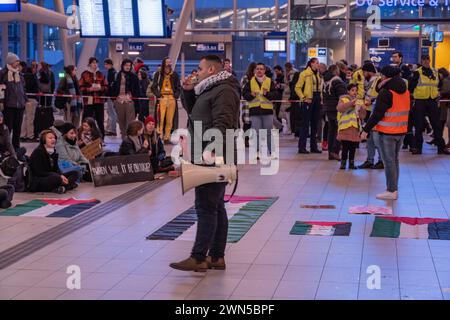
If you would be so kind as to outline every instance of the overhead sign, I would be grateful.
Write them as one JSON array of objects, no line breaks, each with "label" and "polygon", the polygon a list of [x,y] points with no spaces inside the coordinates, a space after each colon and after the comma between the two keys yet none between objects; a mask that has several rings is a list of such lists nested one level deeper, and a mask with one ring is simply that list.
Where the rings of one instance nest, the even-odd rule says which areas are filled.
[{"label": "overhead sign", "polygon": [[21,1],[19,0],[0,0],[0,12],[17,12],[21,11]]},{"label": "overhead sign", "polygon": [[320,63],[328,64],[328,48],[320,47],[312,47],[308,48],[308,60],[312,58],[316,58],[318,59]]},{"label": "overhead sign", "polygon": [[99,158],[90,161],[91,173],[95,187],[121,184],[137,182],[142,182],[154,180],[153,172],[149,156],[145,154],[140,154],[138,155],[118,156]]},{"label": "overhead sign", "polygon": [[373,0],[356,0],[356,6],[368,6],[375,5],[381,7],[425,7],[423,6],[438,7],[443,3],[445,6],[449,6],[449,0],[439,1],[441,0],[377,0],[379,1]]},{"label": "overhead sign", "polygon": [[210,53],[219,52],[224,52],[225,50],[225,44],[223,43],[198,43],[196,46],[196,51],[199,52],[212,52]]},{"label": "overhead sign", "polygon": [[104,37],[109,38],[113,37],[128,38],[137,38],[141,37],[146,38],[162,38],[167,37],[166,22],[166,13],[164,4],[164,0],[77,0],[79,8],[81,25],[81,37]]},{"label": "overhead sign", "polygon": [[145,48],[145,44],[141,42],[130,42],[129,45],[129,51],[132,51],[143,52]]},{"label": "overhead sign", "polygon": [[318,48],[318,57],[327,57],[327,48]]}]

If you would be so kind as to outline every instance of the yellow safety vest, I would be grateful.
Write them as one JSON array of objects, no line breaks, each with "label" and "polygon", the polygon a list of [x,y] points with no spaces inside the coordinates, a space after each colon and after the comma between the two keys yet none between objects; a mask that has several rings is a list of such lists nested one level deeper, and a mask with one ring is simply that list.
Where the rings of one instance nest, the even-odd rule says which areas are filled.
[{"label": "yellow safety vest", "polygon": [[370,100],[372,103],[373,104],[365,109],[372,112],[374,100],[377,98],[379,93],[378,92],[376,89],[381,80],[381,76],[377,75],[374,81],[372,82],[370,87],[366,94],[366,100]]},{"label": "yellow safety vest", "polygon": [[[344,112],[345,113],[338,112],[337,118],[338,122],[338,131],[344,130],[351,127],[359,128],[357,115],[356,113],[356,109],[353,107]],[[348,96],[341,96],[340,99],[343,103],[347,103],[351,101],[350,97]]]},{"label": "yellow safety vest", "polygon": [[256,77],[253,77],[250,82],[251,93],[252,92],[256,92],[257,94],[255,98],[255,99],[250,102],[249,103],[249,108],[261,107],[263,109],[273,109],[273,105],[265,96],[264,98],[263,88],[270,92],[271,83],[271,79],[267,77],[261,85],[261,88],[259,85],[256,79]]},{"label": "yellow safety vest", "polygon": [[360,99],[364,99],[365,95],[365,90],[364,85],[365,79],[364,74],[362,69],[359,69],[355,72],[354,73],[350,82],[352,84],[356,84],[357,86],[358,91],[357,92],[357,98]]},{"label": "yellow safety vest", "polygon": [[419,72],[419,80],[417,86],[414,91],[413,95],[414,99],[436,99],[439,95],[438,87],[439,83],[439,79],[438,74],[435,69],[432,69],[435,80],[431,79],[423,74],[422,67],[421,67],[416,70]]}]

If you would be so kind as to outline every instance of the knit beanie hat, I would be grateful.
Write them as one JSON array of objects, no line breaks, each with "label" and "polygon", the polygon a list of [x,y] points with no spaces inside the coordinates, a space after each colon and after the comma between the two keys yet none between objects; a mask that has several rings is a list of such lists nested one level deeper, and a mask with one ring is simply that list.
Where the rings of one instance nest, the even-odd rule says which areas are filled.
[{"label": "knit beanie hat", "polygon": [[147,117],[146,117],[145,121],[145,125],[146,125],[150,122],[154,123],[155,124],[156,122],[154,118],[150,115]]},{"label": "knit beanie hat", "polygon": [[375,73],[377,72],[375,66],[371,63],[366,63],[362,68],[363,71]]},{"label": "knit beanie hat", "polygon": [[392,78],[400,74],[401,72],[400,68],[396,67],[397,66],[385,65],[381,70],[381,74],[388,78]]},{"label": "knit beanie hat", "polygon": [[11,65],[15,63],[15,62],[19,60],[19,57],[15,54],[10,52],[7,54],[6,61],[5,59],[6,63],[6,64]]}]

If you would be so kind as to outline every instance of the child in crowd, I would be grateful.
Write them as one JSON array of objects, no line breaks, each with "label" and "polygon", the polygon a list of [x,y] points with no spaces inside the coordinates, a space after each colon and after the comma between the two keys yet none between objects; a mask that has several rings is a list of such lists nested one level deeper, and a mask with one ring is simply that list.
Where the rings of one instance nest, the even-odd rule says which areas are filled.
[{"label": "child in crowd", "polygon": [[366,111],[364,105],[364,101],[357,99],[357,84],[351,84],[347,86],[348,94],[340,97],[337,108],[338,112],[337,121],[338,119],[338,132],[337,139],[342,143],[342,153],[340,169],[344,170],[346,168],[347,158],[349,161],[349,169],[357,169],[354,164],[355,154],[360,141],[360,121],[366,117]]}]

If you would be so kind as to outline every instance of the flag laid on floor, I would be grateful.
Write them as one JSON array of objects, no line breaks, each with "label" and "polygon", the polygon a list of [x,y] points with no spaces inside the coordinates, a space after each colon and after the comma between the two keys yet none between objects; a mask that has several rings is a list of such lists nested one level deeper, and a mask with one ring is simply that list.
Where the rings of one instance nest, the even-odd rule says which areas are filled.
[{"label": "flag laid on floor", "polygon": [[337,208],[333,205],[315,205],[303,204],[299,207],[309,209],[335,209]]},{"label": "flag laid on floor", "polygon": [[[279,198],[267,197],[239,196],[234,195],[231,199],[227,194],[224,198],[225,201],[230,200],[225,205],[229,221],[228,228],[228,235],[227,242],[232,243],[238,242],[250,229],[253,225],[269,207]],[[191,207],[153,233],[146,237],[147,240],[178,240],[195,241],[196,231],[195,227],[197,220],[197,216],[195,208]]]},{"label": "flag laid on floor", "polygon": [[399,217],[376,217],[373,226],[371,237],[405,238],[422,239],[431,239],[450,240],[450,219],[419,218]]},{"label": "flag laid on floor", "polygon": [[69,218],[74,216],[97,205],[100,201],[96,199],[86,199],[82,200],[73,198],[67,199],[39,199],[30,201],[23,204],[19,204],[12,208],[0,212],[0,216],[15,216],[38,217],[56,217]]},{"label": "flag laid on floor", "polygon": [[291,235],[303,235],[326,236],[349,236],[351,228],[351,222],[334,222],[312,221],[296,221],[290,232]]},{"label": "flag laid on floor", "polygon": [[352,214],[363,214],[382,215],[393,215],[393,213],[392,208],[388,207],[378,206],[374,206],[370,205],[368,206],[353,206],[349,208],[349,213]]}]

